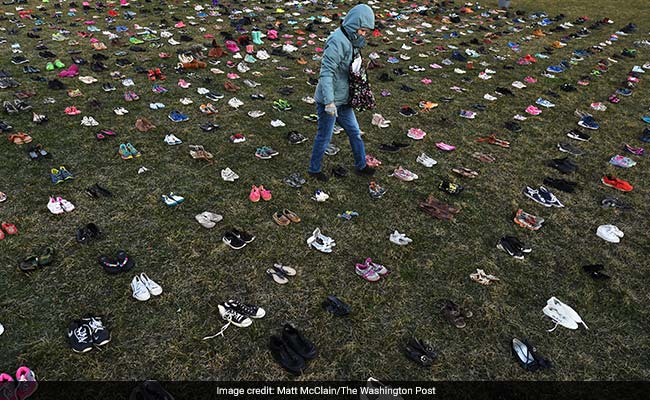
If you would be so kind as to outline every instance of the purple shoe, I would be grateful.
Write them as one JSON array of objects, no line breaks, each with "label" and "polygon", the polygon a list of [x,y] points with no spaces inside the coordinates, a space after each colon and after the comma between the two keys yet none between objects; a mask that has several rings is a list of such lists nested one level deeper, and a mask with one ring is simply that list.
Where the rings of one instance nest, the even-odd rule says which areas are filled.
[{"label": "purple shoe", "polygon": [[385,89],[381,91],[381,96],[386,97],[390,96],[392,94],[387,90]]},{"label": "purple shoe", "polygon": [[370,267],[373,271],[382,276],[384,276],[390,274],[390,272],[385,266],[372,262],[372,258],[367,258],[364,263],[365,265]]}]

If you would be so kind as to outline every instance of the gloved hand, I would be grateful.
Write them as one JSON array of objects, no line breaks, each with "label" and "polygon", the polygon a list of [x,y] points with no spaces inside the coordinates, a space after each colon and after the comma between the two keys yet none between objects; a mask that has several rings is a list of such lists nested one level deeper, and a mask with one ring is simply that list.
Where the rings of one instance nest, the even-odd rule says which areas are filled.
[{"label": "gloved hand", "polygon": [[325,108],[325,112],[334,117],[338,117],[337,108],[334,102],[331,103],[326,105]]}]

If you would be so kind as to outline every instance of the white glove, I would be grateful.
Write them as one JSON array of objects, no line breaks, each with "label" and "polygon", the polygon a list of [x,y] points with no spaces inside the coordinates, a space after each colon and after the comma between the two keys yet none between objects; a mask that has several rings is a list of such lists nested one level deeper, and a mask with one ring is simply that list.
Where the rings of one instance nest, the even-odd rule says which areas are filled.
[{"label": "white glove", "polygon": [[337,108],[334,102],[331,103],[325,106],[325,112],[334,117],[338,117]]}]

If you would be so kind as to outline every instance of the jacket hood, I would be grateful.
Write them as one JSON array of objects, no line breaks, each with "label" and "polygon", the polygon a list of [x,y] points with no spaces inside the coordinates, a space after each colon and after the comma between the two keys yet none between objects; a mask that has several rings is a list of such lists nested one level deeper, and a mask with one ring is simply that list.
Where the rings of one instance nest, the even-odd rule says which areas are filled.
[{"label": "jacket hood", "polygon": [[365,40],[361,40],[361,36],[357,34],[357,30],[361,28],[373,30],[375,25],[375,17],[372,8],[365,4],[361,4],[352,8],[345,17],[342,23],[342,28],[350,39],[355,47],[362,47],[357,45],[362,43],[365,44]]}]

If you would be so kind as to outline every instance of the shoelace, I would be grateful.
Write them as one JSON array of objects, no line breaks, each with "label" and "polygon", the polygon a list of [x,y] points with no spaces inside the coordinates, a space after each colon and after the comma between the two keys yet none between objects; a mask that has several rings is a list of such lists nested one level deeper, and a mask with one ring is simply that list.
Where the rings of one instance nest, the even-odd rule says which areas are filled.
[{"label": "shoelace", "polygon": [[91,328],[93,332],[104,330],[104,328],[102,322],[94,318],[90,318],[92,319],[88,322],[88,326]]},{"label": "shoelace", "polygon": [[79,342],[85,342],[88,340],[88,336],[87,331],[83,326],[80,326],[73,331],[76,338]]}]

